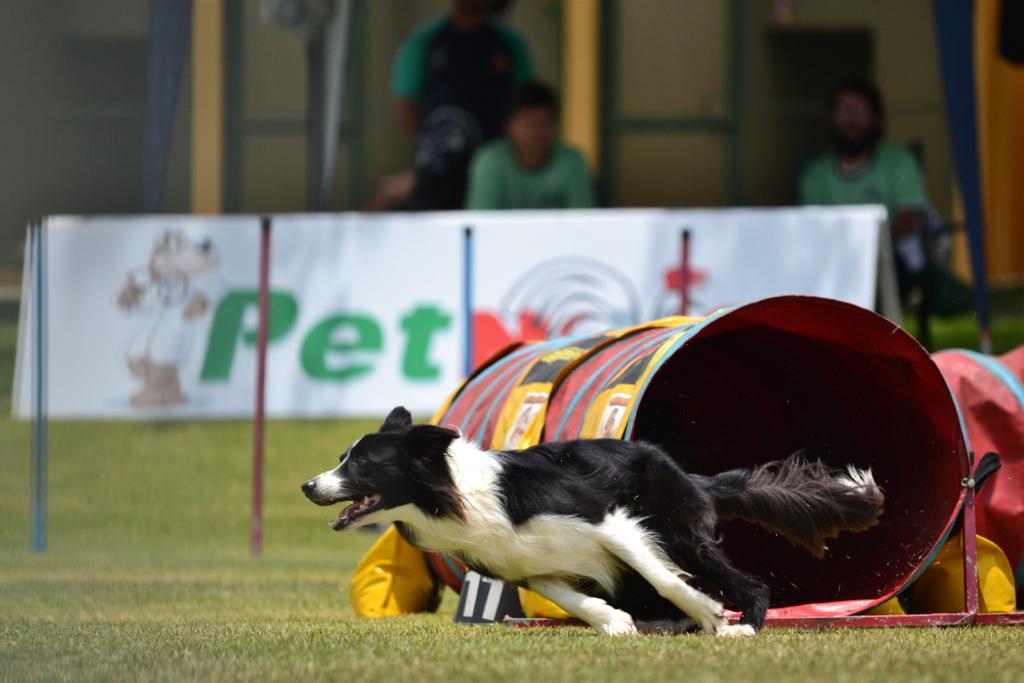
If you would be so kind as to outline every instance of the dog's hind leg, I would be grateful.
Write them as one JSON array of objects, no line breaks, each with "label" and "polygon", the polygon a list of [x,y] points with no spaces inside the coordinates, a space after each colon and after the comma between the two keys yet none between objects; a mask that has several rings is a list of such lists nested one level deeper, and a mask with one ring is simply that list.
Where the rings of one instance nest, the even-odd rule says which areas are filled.
[{"label": "dog's hind leg", "polygon": [[637,629],[631,616],[627,613],[614,608],[602,599],[586,595],[573,588],[567,581],[554,577],[539,577],[528,580],[529,588],[557,605],[561,608],[586,622],[599,631],[610,636],[623,636],[637,633]]},{"label": "dog's hind leg", "polygon": [[601,525],[603,543],[607,549],[632,568],[654,587],[658,594],[675,605],[694,620],[704,632],[725,636],[753,635],[753,629],[749,627],[740,630],[727,624],[722,604],[689,585],[682,577],[688,575],[672,562],[646,531],[633,519],[620,510],[609,514]]}]

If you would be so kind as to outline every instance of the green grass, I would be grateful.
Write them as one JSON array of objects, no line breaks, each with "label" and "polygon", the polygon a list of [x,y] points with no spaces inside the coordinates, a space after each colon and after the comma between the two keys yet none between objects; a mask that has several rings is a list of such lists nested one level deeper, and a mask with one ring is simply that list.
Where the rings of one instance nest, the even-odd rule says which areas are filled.
[{"label": "green grass", "polygon": [[[949,318],[932,318],[930,325],[933,346],[936,350],[952,348],[978,349],[978,328],[976,315],[970,314]],[[1024,317],[1000,316],[992,319],[992,335],[993,353],[1000,354],[1024,344]],[[917,320],[909,317],[903,324],[911,334],[917,336]]]},{"label": "green grass", "polygon": [[1024,669],[1024,628],[905,630],[769,631],[749,641],[722,641],[700,636],[648,636],[612,641],[578,628],[512,632],[502,627],[466,627],[451,624],[455,598],[449,593],[438,614],[378,621],[355,619],[346,594],[348,575],[374,537],[363,533],[336,534],[325,526],[330,513],[307,503],[298,491],[300,482],[326,467],[348,441],[374,426],[367,422],[271,422],[267,431],[265,555],[257,560],[248,555],[248,529],[251,427],[248,423],[217,422],[176,424],[56,422],[50,426],[50,548],[43,556],[29,550],[29,425],[9,419],[9,382],[15,332],[11,323],[0,326],[0,430],[0,680],[230,680],[487,681],[579,680],[594,681],[892,681],[1020,680]]},{"label": "green grass", "polygon": [[501,627],[458,627],[435,615],[379,621],[354,621],[342,618],[197,619],[170,621],[134,620],[108,623],[74,621],[0,625],[0,639],[19,648],[11,665],[12,679],[25,680],[65,677],[77,679],[214,680],[457,681],[693,681],[969,681],[1019,681],[1024,658],[1018,629],[834,631],[830,632],[770,631],[753,640],[728,641],[699,636],[647,636],[617,640],[605,639],[580,629],[510,631]]}]

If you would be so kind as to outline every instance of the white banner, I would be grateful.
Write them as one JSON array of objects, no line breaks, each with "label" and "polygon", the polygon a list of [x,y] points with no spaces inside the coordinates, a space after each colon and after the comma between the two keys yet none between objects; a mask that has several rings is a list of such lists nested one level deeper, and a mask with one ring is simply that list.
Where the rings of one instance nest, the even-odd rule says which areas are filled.
[{"label": "white banner", "polygon": [[[379,416],[398,403],[423,416],[432,412],[459,381],[464,369],[463,228],[473,226],[474,356],[479,359],[513,339],[578,333],[635,323],[678,312],[682,229],[690,230],[690,311],[693,315],[773,295],[803,293],[839,299],[870,308],[874,303],[880,228],[885,212],[879,207],[787,209],[470,212],[423,214],[280,215],[273,218],[267,408],[270,417]],[[55,217],[45,222],[46,402],[50,416],[89,418],[214,418],[250,416],[253,409],[259,241],[257,217],[146,216],[142,217]],[[15,414],[31,415],[34,335],[32,287],[24,288],[14,395]]]}]

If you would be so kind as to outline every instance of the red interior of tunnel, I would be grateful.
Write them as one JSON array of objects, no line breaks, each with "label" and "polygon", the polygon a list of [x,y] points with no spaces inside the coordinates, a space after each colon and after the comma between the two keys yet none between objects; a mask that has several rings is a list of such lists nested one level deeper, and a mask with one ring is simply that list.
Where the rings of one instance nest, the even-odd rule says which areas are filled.
[{"label": "red interior of tunnel", "polygon": [[773,607],[888,596],[902,588],[935,550],[958,508],[962,492],[961,479],[968,474],[967,454],[954,403],[940,374],[924,350],[893,323],[868,311],[837,302],[807,297],[779,297],[743,307],[707,323],[660,366],[641,397],[629,438],[649,440],[668,448],[689,471],[707,474],[781,458],[800,448],[809,448],[830,465],[871,467],[886,496],[886,510],[878,527],[859,534],[844,534],[832,541],[826,558],[819,561],[782,538],[742,521],[726,522],[722,528],[727,553],[738,566],[770,583]]}]

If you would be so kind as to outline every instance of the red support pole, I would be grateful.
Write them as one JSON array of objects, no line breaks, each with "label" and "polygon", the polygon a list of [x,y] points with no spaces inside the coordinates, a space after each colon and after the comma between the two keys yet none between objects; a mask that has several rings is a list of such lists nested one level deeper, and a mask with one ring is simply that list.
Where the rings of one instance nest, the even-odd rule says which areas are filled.
[{"label": "red support pole", "polygon": [[266,356],[269,314],[269,281],[271,220],[269,216],[262,216],[260,226],[260,251],[259,274],[257,352],[254,423],[253,434],[253,456],[251,534],[251,555],[260,556],[262,552],[262,516],[265,413]]},{"label": "red support pole", "polygon": [[971,615],[972,621],[977,614],[979,609],[979,587],[976,542],[976,523],[975,490],[973,477],[968,477],[965,482],[966,490],[963,514],[962,536],[964,556],[965,612]]},{"label": "red support pole", "polygon": [[687,316],[689,312],[689,287],[690,265],[690,241],[691,237],[688,229],[681,230],[681,249],[679,286],[680,302],[680,315]]}]

